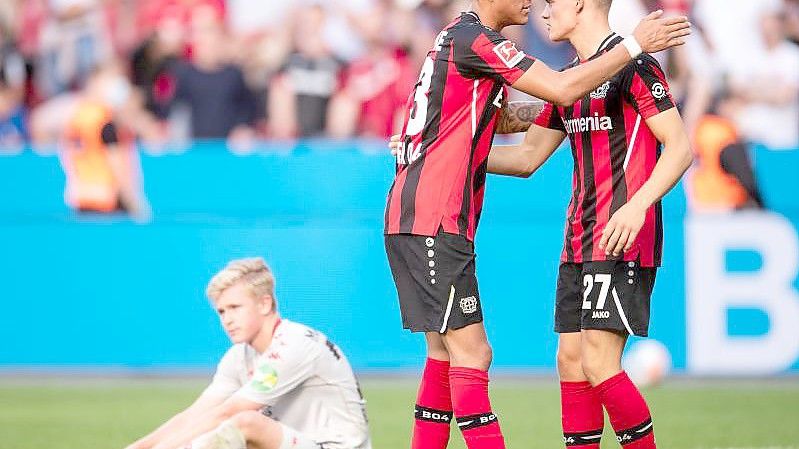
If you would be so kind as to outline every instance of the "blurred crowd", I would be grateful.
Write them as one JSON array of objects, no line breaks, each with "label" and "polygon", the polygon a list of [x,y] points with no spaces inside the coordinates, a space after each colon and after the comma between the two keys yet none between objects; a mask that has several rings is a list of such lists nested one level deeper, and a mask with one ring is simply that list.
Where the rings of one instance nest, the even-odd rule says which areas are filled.
[{"label": "blurred crowd", "polygon": [[[81,102],[88,96],[106,106],[119,125],[145,141],[166,142],[202,138],[228,139],[233,145],[259,139],[290,139],[302,137],[386,137],[396,131],[402,108],[417,76],[419,65],[439,29],[469,5],[468,0],[3,0],[0,4],[0,147],[7,150],[28,144],[41,145],[63,140]],[[614,0],[611,24],[621,33],[628,33],[646,12],[658,8],[691,16],[696,32],[687,46],[661,56],[692,133],[710,110],[734,123],[742,138],[777,148],[799,148],[799,0]],[[544,0],[535,0],[536,15],[528,26],[508,29],[506,34],[553,67],[564,65],[574,56],[567,43],[551,44],[539,16]]]}]

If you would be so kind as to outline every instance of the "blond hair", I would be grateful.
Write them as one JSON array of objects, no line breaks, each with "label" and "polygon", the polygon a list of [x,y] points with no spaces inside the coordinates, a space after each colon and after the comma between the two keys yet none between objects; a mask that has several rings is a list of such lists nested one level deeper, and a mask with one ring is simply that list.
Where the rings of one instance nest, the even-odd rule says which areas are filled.
[{"label": "blond hair", "polygon": [[211,300],[216,301],[223,292],[228,288],[240,282],[245,283],[255,297],[259,298],[265,295],[271,295],[276,309],[276,299],[274,293],[275,280],[271,270],[262,257],[256,258],[244,258],[231,261],[211,279],[206,289],[206,294]]}]

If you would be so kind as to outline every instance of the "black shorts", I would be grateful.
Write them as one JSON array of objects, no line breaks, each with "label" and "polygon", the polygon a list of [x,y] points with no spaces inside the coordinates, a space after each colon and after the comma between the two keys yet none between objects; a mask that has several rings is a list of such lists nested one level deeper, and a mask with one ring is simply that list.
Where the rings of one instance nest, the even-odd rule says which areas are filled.
[{"label": "black shorts", "polygon": [[385,236],[385,245],[389,263],[398,293],[403,326],[414,332],[433,332],[444,333],[449,329],[458,329],[471,324],[482,322],[483,318],[475,270],[475,260],[474,245],[464,237],[439,231],[436,237],[431,237],[407,234],[393,234]]},{"label": "black shorts", "polygon": [[555,315],[555,332],[562,333],[578,332],[587,329],[611,330],[643,337],[648,335],[651,296],[656,276],[656,268],[640,267],[637,262],[615,261],[598,261],[582,263],[561,263],[557,284]]}]

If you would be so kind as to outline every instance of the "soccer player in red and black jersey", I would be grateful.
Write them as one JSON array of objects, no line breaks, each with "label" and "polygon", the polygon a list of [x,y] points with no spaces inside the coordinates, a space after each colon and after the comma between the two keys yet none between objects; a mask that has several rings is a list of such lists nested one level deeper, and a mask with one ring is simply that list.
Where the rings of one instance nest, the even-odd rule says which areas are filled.
[{"label": "soccer player in red and black jersey", "polygon": [[[568,135],[574,160],[573,195],[567,212],[566,235],[556,292],[555,331],[559,333],[558,370],[561,381],[562,422],[565,446],[575,449],[599,449],[604,424],[603,407],[607,412],[620,444],[627,449],[655,449],[652,419],[646,401],[621,368],[621,357],[628,335],[648,335],[650,298],[658,266],[661,262],[663,233],[660,200],[677,182],[691,163],[692,157],[683,123],[670,94],[664,73],[654,58],[643,53],[605,83],[569,106],[546,104],[520,146],[494,147],[488,162],[488,172],[529,177],[554,151]],[[618,47],[622,41],[608,26],[608,13],[612,0],[548,0],[543,15],[553,41],[570,40],[580,56],[572,65],[582,65]]]},{"label": "soccer player in red and black jersey", "polygon": [[532,0],[475,0],[471,11],[461,14],[438,35],[422,66],[421,73],[410,98],[397,153],[396,176],[388,196],[385,220],[385,247],[398,292],[404,328],[426,334],[428,354],[416,404],[412,449],[443,449],[448,443],[450,421],[454,414],[469,449],[503,449],[505,445],[496,416],[492,411],[488,395],[488,372],[492,352],[486,338],[475,272],[474,238],[482,206],[489,151],[508,85],[559,105],[570,105],[609,79],[643,51],[657,51],[681,43],[690,26],[685,18],[661,19],[657,13],[645,18],[623,44],[590,62],[560,73],[526,55],[499,33],[505,26],[527,23]]}]

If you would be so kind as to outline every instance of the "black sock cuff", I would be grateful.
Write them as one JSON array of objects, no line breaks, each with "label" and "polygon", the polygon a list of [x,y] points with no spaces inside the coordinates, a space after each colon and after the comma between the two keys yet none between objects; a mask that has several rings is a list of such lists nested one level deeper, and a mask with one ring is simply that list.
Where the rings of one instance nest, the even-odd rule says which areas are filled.
[{"label": "black sock cuff", "polygon": [[451,411],[435,409],[426,407],[416,404],[414,412],[414,416],[416,420],[445,424],[449,425],[453,416],[453,412]]},{"label": "black sock cuff", "polygon": [[456,418],[458,426],[462,431],[488,425],[495,422],[499,422],[497,416],[493,412],[489,411],[481,414],[470,415]]},{"label": "black sock cuff", "polygon": [[563,435],[565,446],[575,446],[593,444],[598,444],[600,441],[604,430],[600,428],[595,430],[576,433],[578,432],[570,433],[564,432]]},{"label": "black sock cuff", "polygon": [[653,423],[651,417],[649,417],[640,424],[631,428],[616,432],[618,442],[622,445],[628,444],[638,440],[648,435],[653,432]]}]

